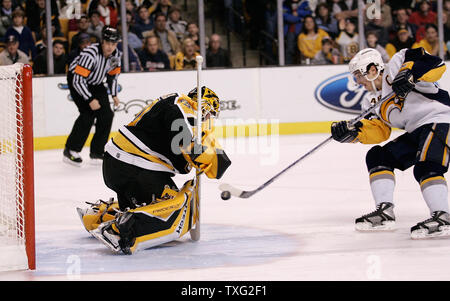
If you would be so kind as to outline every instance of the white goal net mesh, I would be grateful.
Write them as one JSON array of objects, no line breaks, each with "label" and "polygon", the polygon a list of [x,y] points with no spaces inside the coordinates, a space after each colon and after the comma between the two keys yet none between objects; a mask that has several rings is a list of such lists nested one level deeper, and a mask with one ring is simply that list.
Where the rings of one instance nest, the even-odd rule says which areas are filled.
[{"label": "white goal net mesh", "polygon": [[13,65],[0,67],[0,182],[0,270],[27,268],[27,259],[25,251],[25,232],[24,189],[23,172],[25,167],[23,162],[23,149],[24,145],[23,136],[23,84],[21,78],[23,64],[17,64]]}]

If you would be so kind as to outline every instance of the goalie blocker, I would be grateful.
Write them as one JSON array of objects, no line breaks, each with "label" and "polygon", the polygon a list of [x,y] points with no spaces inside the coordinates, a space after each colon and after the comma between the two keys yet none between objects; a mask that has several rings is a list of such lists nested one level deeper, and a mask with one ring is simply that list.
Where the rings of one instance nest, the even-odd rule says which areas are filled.
[{"label": "goalie blocker", "polygon": [[[204,173],[210,178],[221,178],[231,162],[209,129],[204,126],[201,146],[194,144],[197,103],[195,98],[175,93],[158,98],[146,107],[127,125],[120,128],[118,134],[111,139],[106,146],[106,152],[103,164],[103,175],[105,184],[117,193],[117,202],[99,202],[84,209],[77,209],[84,226],[90,233],[114,251],[121,251],[129,255],[137,250],[161,244],[179,238],[195,226],[197,212],[195,208],[195,179],[186,182],[180,191],[171,177],[178,173],[183,174],[189,173],[193,167]],[[217,117],[219,113],[219,98],[210,88],[202,87],[202,119],[207,122],[212,117]],[[174,124],[179,125],[183,125],[173,130]]]}]

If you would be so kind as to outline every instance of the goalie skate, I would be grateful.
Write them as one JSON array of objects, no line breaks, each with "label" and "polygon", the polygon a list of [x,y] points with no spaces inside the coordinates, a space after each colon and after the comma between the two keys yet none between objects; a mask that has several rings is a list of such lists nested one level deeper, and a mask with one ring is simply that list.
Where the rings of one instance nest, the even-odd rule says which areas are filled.
[{"label": "goalie skate", "polygon": [[374,212],[365,215],[355,220],[355,229],[362,232],[385,231],[391,231],[395,230],[395,216],[393,210],[394,205],[390,203],[381,203]]},{"label": "goalie skate", "polygon": [[103,223],[96,229],[89,232],[94,236],[94,237],[100,241],[111,250],[116,253],[118,253],[122,250],[119,244],[120,236],[112,229],[112,225],[115,221],[109,221],[104,223]]},{"label": "goalie skate", "polygon": [[411,228],[411,239],[425,239],[439,237],[446,237],[450,236],[450,214],[443,211],[437,211],[432,213],[432,217],[424,221],[419,223],[415,226]]}]

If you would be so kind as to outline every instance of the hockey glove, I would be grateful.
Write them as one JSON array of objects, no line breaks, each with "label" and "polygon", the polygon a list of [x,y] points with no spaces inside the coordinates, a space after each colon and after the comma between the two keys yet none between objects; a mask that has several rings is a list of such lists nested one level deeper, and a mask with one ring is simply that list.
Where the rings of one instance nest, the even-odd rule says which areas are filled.
[{"label": "hockey glove", "polygon": [[197,144],[194,140],[187,148],[182,148],[181,150],[185,159],[190,165],[206,174],[208,178],[220,179],[226,170],[231,164],[231,162],[215,138],[211,131],[204,131],[202,138],[202,145]]},{"label": "hockey glove", "polygon": [[396,76],[392,84],[392,88],[393,90],[397,95],[398,96],[402,98],[406,98],[407,94],[415,87],[415,83],[412,72],[410,69],[402,69]]},{"label": "hockey glove", "polygon": [[339,142],[344,143],[354,142],[360,131],[359,129],[362,127],[362,123],[360,121],[355,124],[356,125],[352,125],[347,121],[339,121],[341,122],[336,122],[332,123],[331,127],[331,131],[332,137],[335,140]]}]

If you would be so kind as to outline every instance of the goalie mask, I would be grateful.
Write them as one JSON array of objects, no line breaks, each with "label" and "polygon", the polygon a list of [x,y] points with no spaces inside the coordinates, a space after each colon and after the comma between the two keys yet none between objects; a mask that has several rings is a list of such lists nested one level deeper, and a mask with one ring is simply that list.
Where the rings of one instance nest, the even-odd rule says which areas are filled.
[{"label": "goalie mask", "polygon": [[[220,102],[218,97],[215,92],[205,86],[203,86],[201,90],[201,94],[202,102],[201,101],[202,117],[205,118],[208,114],[209,113],[210,114],[212,118],[218,118],[220,110]],[[191,98],[193,100],[197,102],[197,88],[194,88],[189,92],[187,96]]]},{"label": "goalie mask", "polygon": [[[349,70],[352,75],[356,77],[359,76],[363,76],[369,81],[373,82],[380,74],[384,69],[384,64],[381,55],[377,50],[371,48],[367,48],[358,52],[351,60],[349,64]],[[375,66],[377,70],[377,74],[373,78],[369,76],[369,70],[371,66]]]}]

